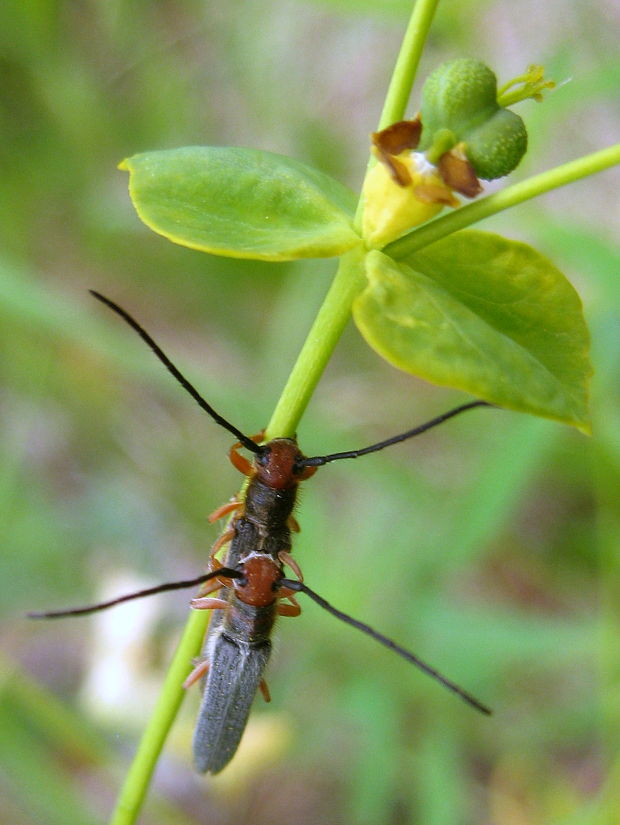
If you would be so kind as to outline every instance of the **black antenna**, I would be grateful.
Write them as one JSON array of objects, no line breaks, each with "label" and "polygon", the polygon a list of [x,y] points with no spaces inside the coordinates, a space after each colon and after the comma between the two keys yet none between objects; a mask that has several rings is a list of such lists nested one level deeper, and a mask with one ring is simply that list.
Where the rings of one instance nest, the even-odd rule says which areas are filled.
[{"label": "black antenna", "polygon": [[305,584],[296,580],[284,579],[280,581],[281,586],[307,595],[320,606],[337,618],[365,633],[406,660],[443,685],[449,690],[457,695],[475,709],[486,715],[491,715],[493,711],[462,688],[447,678],[416,656],[385,636],[364,623],[335,608]]},{"label": "black antenna", "polygon": [[185,390],[191,395],[201,408],[209,414],[216,422],[234,435],[245,448],[256,454],[261,454],[263,449],[214,410],[172,362],[145,329],[125,310],[111,300],[94,290],[89,290],[92,295],[107,306],[118,315],[137,333]]},{"label": "black antenna", "polygon": [[[290,579],[281,579],[278,585],[297,592],[302,592],[335,617],[368,635],[406,660],[443,685],[477,710],[487,715],[491,715],[492,711],[462,688],[450,680],[412,653],[366,624],[335,608],[303,582]],[[104,610],[122,603],[168,591],[192,587],[218,577],[241,580],[245,580],[245,572],[240,569],[222,567],[191,579],[165,583],[109,600],[82,607],[27,613],[27,617],[35,619],[64,618],[72,616],[85,615]]]},{"label": "black antenna", "polygon": [[354,458],[378,451],[390,446],[421,434],[451,418],[465,411],[478,407],[490,407],[495,406],[485,401],[477,400],[462,405],[438,416],[425,423],[398,435],[361,449],[336,453],[328,455],[305,458],[299,462],[299,467],[318,466],[337,460]]},{"label": "black antenna", "polygon": [[77,615],[84,615],[103,610],[121,603],[167,591],[191,587],[220,576],[237,579],[243,578],[243,572],[230,568],[223,567],[192,579],[166,583],[129,594],[107,601],[87,606],[75,608],[41,612],[30,612],[26,614],[29,618],[39,619],[46,618],[62,618]]}]

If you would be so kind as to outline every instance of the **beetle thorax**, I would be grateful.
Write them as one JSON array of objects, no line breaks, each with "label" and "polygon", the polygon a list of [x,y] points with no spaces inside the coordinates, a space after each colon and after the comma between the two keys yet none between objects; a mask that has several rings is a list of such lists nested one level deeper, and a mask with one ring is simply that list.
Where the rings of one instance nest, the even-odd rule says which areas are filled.
[{"label": "beetle thorax", "polygon": [[255,458],[255,465],[256,477],[269,487],[276,489],[286,489],[296,486],[303,476],[303,472],[299,468],[299,463],[303,458],[295,440],[287,438],[278,438],[268,442],[263,451]]},{"label": "beetle thorax", "polygon": [[277,599],[277,583],[282,577],[282,568],[270,555],[258,553],[252,553],[242,563],[244,578],[239,580],[232,580],[238,598],[246,604],[258,607],[263,607],[272,604]]}]

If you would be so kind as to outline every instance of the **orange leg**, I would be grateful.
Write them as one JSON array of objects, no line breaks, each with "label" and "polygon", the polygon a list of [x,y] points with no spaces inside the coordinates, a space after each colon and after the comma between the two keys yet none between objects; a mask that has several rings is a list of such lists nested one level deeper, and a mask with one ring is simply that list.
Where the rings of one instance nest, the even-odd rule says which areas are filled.
[{"label": "orange leg", "polygon": [[280,615],[299,615],[301,612],[301,608],[298,603],[294,595],[293,595],[296,591],[289,590],[288,588],[282,588],[279,593],[278,600],[287,599],[298,611],[298,613],[284,613]]},{"label": "orange leg", "polygon": [[208,521],[212,523],[242,507],[242,503],[235,498],[219,507],[208,516]]},{"label": "orange leg", "polygon": [[[250,476],[254,473],[252,462],[238,453],[238,450],[241,446],[240,442],[236,442],[229,450],[229,458],[234,467],[246,476]],[[255,435],[251,436],[251,440],[259,444],[263,440],[264,430],[261,431],[261,432]]]},{"label": "orange leg", "polygon": [[233,539],[235,535],[235,531],[234,527],[230,527],[219,537],[213,545],[210,552],[210,557],[213,561],[215,555],[217,554],[222,547]]},{"label": "orange leg", "polygon": [[270,702],[271,698],[268,686],[265,680],[261,679],[259,686],[260,690],[265,702]]},{"label": "orange leg", "polygon": [[246,476],[250,476],[253,471],[252,463],[245,457],[240,455],[237,451],[237,443],[229,450],[229,458],[234,467]]},{"label": "orange leg", "polygon": [[296,518],[292,515],[290,515],[287,521],[287,527],[294,532],[300,532],[301,528]]},{"label": "orange leg", "polygon": [[[218,590],[222,587],[228,587],[228,580],[225,575],[221,578],[213,579],[201,585],[198,589],[198,594],[201,596],[205,596],[209,593],[213,593],[214,590]],[[213,559],[209,559],[209,572],[212,573],[216,570],[218,570],[224,566],[219,559],[211,558]]]},{"label": "orange leg", "polygon": [[200,587],[198,592],[200,597],[203,597],[225,586],[220,580],[216,579],[209,581],[205,583]]},{"label": "orange leg", "polygon": [[228,602],[223,599],[208,597],[200,597],[190,600],[190,606],[194,609],[224,609],[228,606]]},{"label": "orange leg", "polygon": [[187,689],[201,679],[208,672],[209,666],[209,662],[206,659],[195,666],[183,683],[183,688]]},{"label": "orange leg", "polygon": [[[223,587],[231,587],[231,580],[227,576],[223,575],[202,584],[198,591],[199,597],[205,596]],[[212,559],[211,568],[212,572],[217,570],[223,568],[223,564],[217,559]]]},{"label": "orange leg", "polygon": [[301,608],[298,603],[295,596],[291,593],[286,593],[285,598],[293,605],[294,605],[299,608],[299,609],[301,613]]},{"label": "orange leg", "polygon": [[312,467],[306,467],[302,474],[299,476],[299,480],[305,480],[311,477],[315,473],[318,468],[319,467],[310,466]]},{"label": "orange leg", "polygon": [[215,558],[210,558],[209,569],[210,573],[221,568],[224,566],[222,562],[219,559]]},{"label": "orange leg", "polygon": [[281,562],[287,565],[292,569],[299,581],[303,582],[303,575],[301,571],[299,566],[293,557],[286,551],[281,551],[278,553],[278,557]]},{"label": "orange leg", "polygon": [[301,608],[299,604],[279,604],[277,607],[277,614],[281,616],[285,616],[294,617],[299,616],[301,612]]}]

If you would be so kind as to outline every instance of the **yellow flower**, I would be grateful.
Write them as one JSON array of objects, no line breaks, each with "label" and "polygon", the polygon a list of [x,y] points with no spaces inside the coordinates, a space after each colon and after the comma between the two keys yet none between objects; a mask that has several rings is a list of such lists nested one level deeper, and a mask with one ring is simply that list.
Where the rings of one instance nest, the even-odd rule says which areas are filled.
[{"label": "yellow flower", "polygon": [[381,248],[407,231],[432,218],[446,205],[453,207],[460,205],[453,190],[472,198],[481,191],[481,186],[464,152],[464,144],[456,144],[453,134],[445,129],[438,133],[433,159],[437,165],[429,160],[428,154],[415,151],[419,143],[422,126],[419,117],[412,120],[400,121],[372,135],[372,151],[379,162],[369,170],[363,187],[364,209],[362,229],[365,241],[370,248]]},{"label": "yellow flower", "polygon": [[429,162],[424,154],[408,149],[396,155],[390,155],[388,160],[382,158],[368,173],[364,186],[363,237],[370,248],[381,248],[409,230],[434,217],[447,205],[454,207],[460,205],[450,186],[444,182],[437,167]]}]

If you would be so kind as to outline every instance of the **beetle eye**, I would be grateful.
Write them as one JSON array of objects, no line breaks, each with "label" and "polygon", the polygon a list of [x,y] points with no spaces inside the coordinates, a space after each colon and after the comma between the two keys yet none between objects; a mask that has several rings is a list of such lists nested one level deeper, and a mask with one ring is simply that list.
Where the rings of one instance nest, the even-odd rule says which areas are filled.
[{"label": "beetle eye", "polygon": [[271,448],[266,448],[257,454],[256,460],[256,464],[260,466],[265,466],[268,464],[271,451]]}]

